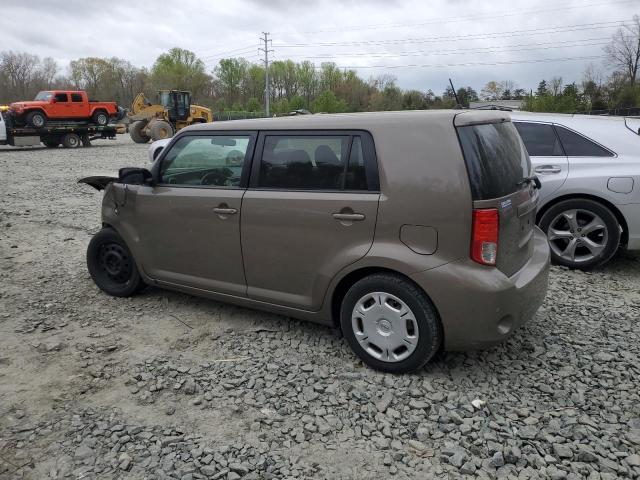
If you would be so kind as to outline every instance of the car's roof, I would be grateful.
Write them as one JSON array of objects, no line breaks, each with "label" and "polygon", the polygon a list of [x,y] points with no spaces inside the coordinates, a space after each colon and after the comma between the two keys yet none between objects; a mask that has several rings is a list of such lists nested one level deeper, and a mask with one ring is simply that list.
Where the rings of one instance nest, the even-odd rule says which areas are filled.
[{"label": "car's roof", "polygon": [[335,114],[322,114],[239,120],[216,122],[194,125],[184,130],[193,131],[234,130],[277,130],[300,129],[306,130],[321,129],[374,129],[404,121],[409,129],[412,126],[423,126],[427,124],[445,124],[449,126],[454,126],[454,117],[456,126],[478,123],[508,121],[509,117],[507,112],[465,110],[418,110],[414,111],[370,112]]},{"label": "car's roof", "polygon": [[511,112],[511,118],[515,121],[520,120],[553,123],[567,127],[590,138],[617,153],[632,153],[637,155],[640,145],[640,136],[637,131],[627,127],[633,119],[616,116],[603,116],[579,114],[521,112]]}]

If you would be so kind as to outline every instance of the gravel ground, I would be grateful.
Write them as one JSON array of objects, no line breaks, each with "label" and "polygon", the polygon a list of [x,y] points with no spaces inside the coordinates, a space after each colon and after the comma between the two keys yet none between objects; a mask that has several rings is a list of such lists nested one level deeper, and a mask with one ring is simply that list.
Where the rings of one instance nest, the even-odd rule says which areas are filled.
[{"label": "gravel ground", "polygon": [[605,268],[588,274],[553,267],[548,299],[534,320],[503,345],[486,351],[443,354],[416,375],[396,376],[374,372],[358,363],[337,330],[152,288],[131,299],[114,299],[98,291],[86,271],[84,255],[91,234],[98,230],[101,194],[74,182],[81,176],[113,173],[118,167],[146,165],[146,149],[123,136],[116,141],[97,143],[90,150],[0,149],[0,478],[209,479],[528,478],[577,479],[640,478],[640,374],[639,361],[640,256],[623,253]]}]

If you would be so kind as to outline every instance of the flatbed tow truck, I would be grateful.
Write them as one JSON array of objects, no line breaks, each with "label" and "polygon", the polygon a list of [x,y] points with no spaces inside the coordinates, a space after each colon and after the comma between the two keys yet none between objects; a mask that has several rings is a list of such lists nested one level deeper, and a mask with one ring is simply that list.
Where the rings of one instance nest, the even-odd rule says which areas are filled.
[{"label": "flatbed tow truck", "polygon": [[0,145],[8,145],[20,147],[41,145],[41,143],[50,148],[56,148],[61,145],[66,148],[90,147],[93,140],[104,139],[115,139],[116,133],[124,133],[123,127],[111,124],[103,126],[78,122],[74,123],[69,121],[51,122],[40,128],[15,126],[11,115],[4,109],[0,108]]}]

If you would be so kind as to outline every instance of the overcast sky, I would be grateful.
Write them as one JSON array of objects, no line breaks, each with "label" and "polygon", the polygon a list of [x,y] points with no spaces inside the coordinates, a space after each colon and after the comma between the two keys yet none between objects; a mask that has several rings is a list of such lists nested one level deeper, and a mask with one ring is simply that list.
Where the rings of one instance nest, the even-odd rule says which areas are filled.
[{"label": "overcast sky", "polygon": [[43,57],[52,56],[65,69],[71,59],[90,56],[124,58],[139,66],[151,66],[158,55],[175,46],[192,50],[203,59],[211,70],[222,54],[243,56],[251,61],[259,61],[258,48],[261,31],[271,32],[274,59],[310,60],[318,64],[332,60],[340,66],[355,67],[364,78],[384,74],[393,74],[402,88],[432,89],[440,94],[451,76],[456,87],[470,85],[478,90],[489,80],[512,80],[523,89],[535,88],[540,79],[561,75],[566,82],[579,81],[586,66],[590,63],[603,72],[607,72],[602,49],[621,22],[640,12],[640,0],[617,1],[579,0],[556,1],[456,0],[407,1],[395,0],[326,0],[322,1],[276,0],[207,1],[203,0],[111,0],[105,3],[81,0],[1,0],[0,30],[2,34],[1,50],[26,51]]}]

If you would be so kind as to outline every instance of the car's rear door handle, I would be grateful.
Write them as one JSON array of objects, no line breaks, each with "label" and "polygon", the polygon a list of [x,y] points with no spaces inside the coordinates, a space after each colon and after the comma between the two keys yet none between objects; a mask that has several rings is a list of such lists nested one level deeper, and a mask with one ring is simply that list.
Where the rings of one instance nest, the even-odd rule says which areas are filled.
[{"label": "car's rear door handle", "polygon": [[237,213],[237,209],[233,208],[232,208],[217,207],[213,209],[214,212],[220,215],[230,215],[235,214]]},{"label": "car's rear door handle", "polygon": [[561,172],[562,170],[560,166],[554,165],[543,165],[541,166],[535,167],[534,171],[537,173],[544,175],[545,174],[556,174]]},{"label": "car's rear door handle", "polygon": [[356,213],[333,213],[332,215],[334,219],[341,221],[362,221],[366,218],[364,214]]}]

